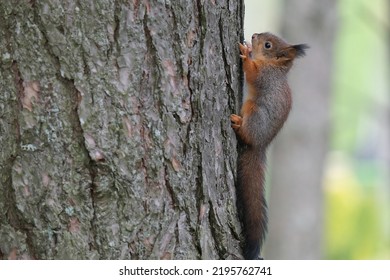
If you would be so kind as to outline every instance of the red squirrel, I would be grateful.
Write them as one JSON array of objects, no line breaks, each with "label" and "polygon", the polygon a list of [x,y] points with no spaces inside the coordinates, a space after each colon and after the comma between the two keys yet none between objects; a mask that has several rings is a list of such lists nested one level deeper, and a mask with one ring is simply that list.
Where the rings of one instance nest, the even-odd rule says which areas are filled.
[{"label": "red squirrel", "polygon": [[245,236],[244,259],[260,259],[260,253],[267,229],[267,205],[264,192],[266,149],[282,127],[288,116],[291,108],[291,93],[287,79],[287,74],[291,67],[295,58],[304,56],[307,44],[291,45],[280,38],[268,32],[267,33],[253,34],[251,48],[243,44],[239,44],[245,77],[246,89],[246,96],[239,115],[234,114],[230,115],[231,125],[242,148],[238,155],[237,182],[237,188],[238,204],[242,211],[243,228]]}]

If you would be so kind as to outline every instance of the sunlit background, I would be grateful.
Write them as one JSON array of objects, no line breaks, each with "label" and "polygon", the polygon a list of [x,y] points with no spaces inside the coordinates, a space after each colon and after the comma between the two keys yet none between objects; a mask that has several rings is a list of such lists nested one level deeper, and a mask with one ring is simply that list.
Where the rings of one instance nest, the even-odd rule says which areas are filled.
[{"label": "sunlit background", "polygon": [[[390,259],[390,141],[389,137],[390,115],[389,57],[390,51],[390,6],[388,0],[337,0],[337,10],[333,58],[330,92],[329,121],[329,143],[322,175],[323,226],[321,239],[323,243],[320,259]],[[298,17],[303,15],[289,13],[283,10],[284,0],[245,0],[245,37],[248,41],[253,33],[267,31],[280,35],[280,27],[284,17]],[[306,44],[311,39],[305,37],[305,29],[303,26],[300,35]],[[320,34],[323,27],[319,26],[317,30]],[[304,71],[304,67],[300,67],[299,71]],[[284,259],[282,254],[279,258]]]}]

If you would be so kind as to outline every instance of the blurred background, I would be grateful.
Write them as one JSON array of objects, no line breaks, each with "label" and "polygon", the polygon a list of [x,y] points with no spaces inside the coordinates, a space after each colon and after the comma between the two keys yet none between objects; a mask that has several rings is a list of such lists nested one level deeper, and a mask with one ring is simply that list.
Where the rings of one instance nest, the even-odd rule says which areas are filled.
[{"label": "blurred background", "polygon": [[326,1],[304,0],[245,0],[245,37],[249,42],[252,34],[268,31],[279,35],[292,44],[305,43],[310,45],[307,56],[297,61],[289,76],[290,84],[293,91],[293,109],[287,122],[272,147],[269,157],[267,194],[269,202],[270,225],[264,253],[266,259],[390,259],[390,87],[389,83],[390,41],[390,0],[330,0]]}]

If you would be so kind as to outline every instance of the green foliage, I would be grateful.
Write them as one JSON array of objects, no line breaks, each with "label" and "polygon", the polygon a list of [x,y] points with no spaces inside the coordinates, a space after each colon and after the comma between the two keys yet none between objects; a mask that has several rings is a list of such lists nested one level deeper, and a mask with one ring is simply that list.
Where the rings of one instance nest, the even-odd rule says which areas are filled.
[{"label": "green foliage", "polygon": [[390,253],[385,225],[382,218],[386,217],[385,208],[378,199],[378,190],[374,180],[369,179],[373,175],[368,172],[359,173],[362,169],[369,170],[370,168],[360,166],[353,168],[349,162],[338,159],[338,163],[333,165],[328,172],[325,191],[326,197],[326,202],[325,206],[326,210],[325,221],[326,234],[325,254],[327,259],[375,259],[388,258]]},{"label": "green foliage", "polygon": [[367,124],[378,100],[387,95],[386,86],[387,79],[386,75],[387,67],[386,55],[387,47],[385,23],[381,19],[386,16],[386,0],[377,0],[371,1],[369,6],[365,0],[339,0],[340,26],[335,46],[333,98],[332,106],[332,122],[333,126],[332,143],[332,148],[352,152],[356,147],[359,132],[367,132],[368,128]]},{"label": "green foliage", "polygon": [[334,82],[331,108],[333,129],[332,133],[331,150],[336,151],[338,156],[331,158],[326,177],[325,200],[325,230],[325,258],[330,259],[381,259],[390,257],[389,224],[389,201],[386,179],[386,167],[380,163],[381,143],[375,135],[383,129],[383,125],[380,121],[383,106],[388,103],[388,79],[387,74],[388,68],[386,26],[388,22],[388,7],[389,3],[385,0],[374,0],[369,3],[363,0],[339,0],[340,23],[335,48],[334,71]]}]

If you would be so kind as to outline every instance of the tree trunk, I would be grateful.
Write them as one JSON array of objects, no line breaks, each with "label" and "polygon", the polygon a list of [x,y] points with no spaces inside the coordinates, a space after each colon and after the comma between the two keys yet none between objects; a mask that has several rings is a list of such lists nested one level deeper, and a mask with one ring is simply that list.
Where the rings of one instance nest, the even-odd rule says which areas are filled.
[{"label": "tree trunk", "polygon": [[307,43],[311,46],[307,52],[307,56],[297,62],[289,77],[293,95],[293,107],[289,119],[276,139],[272,152],[272,164],[270,196],[270,225],[265,257],[269,259],[318,259],[322,257],[322,207],[323,203],[322,182],[325,158],[328,147],[329,115],[329,108],[333,46],[335,39],[337,16],[336,1],[322,1],[308,0],[304,1],[293,0],[285,2],[281,34],[291,43]]},{"label": "tree trunk", "polygon": [[229,118],[230,113],[237,112],[241,82],[237,44],[242,38],[243,4],[239,1],[183,1],[179,2],[149,1],[51,1],[17,1],[8,0],[0,2],[0,52],[1,56],[0,113],[0,258],[7,259],[224,259],[241,258],[240,227],[236,212],[234,180],[236,165],[236,144]]}]

